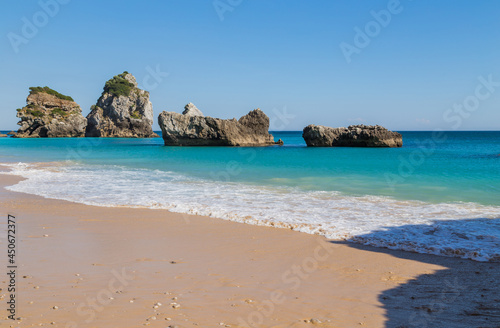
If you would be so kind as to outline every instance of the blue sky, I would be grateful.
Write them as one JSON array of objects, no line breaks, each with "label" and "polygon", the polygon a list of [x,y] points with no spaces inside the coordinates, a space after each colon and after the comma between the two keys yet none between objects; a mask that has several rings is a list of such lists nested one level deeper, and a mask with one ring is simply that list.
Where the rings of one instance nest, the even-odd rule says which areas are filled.
[{"label": "blue sky", "polygon": [[[431,0],[371,1],[226,0],[206,1],[186,0],[130,1],[23,0],[6,2],[0,16],[1,130],[18,129],[15,109],[24,106],[29,86],[48,86],[75,99],[86,115],[99,96],[106,80],[126,70],[135,75],[140,85],[150,91],[156,118],[162,110],[181,111],[185,103],[192,102],[208,116],[227,118],[240,117],[256,107],[270,115],[273,129],[298,130],[311,123],[332,126],[345,126],[351,124],[380,124],[395,130],[500,130],[500,86],[495,84],[500,78],[500,2],[496,1]],[[163,73],[155,80],[150,72],[158,69]],[[24,26],[37,23],[36,33]],[[479,78],[493,81],[482,87]],[[345,48],[356,50],[349,56],[344,55]]]}]

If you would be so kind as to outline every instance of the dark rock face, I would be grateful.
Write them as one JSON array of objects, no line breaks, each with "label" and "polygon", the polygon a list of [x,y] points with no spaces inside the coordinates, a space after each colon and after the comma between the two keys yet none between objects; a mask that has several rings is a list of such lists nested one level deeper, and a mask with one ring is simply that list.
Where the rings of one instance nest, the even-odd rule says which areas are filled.
[{"label": "dark rock face", "polygon": [[160,115],[158,119],[165,145],[172,146],[266,146],[275,144],[273,136],[268,132],[269,126],[269,118],[259,109],[253,110],[238,120],[234,119],[226,120],[201,116],[203,115],[193,104],[188,104],[185,108],[184,114],[163,111]]},{"label": "dark rock face", "polygon": [[62,95],[47,87],[37,87],[32,89],[27,99],[27,106],[17,110],[17,115],[21,120],[18,124],[20,127],[17,133],[13,134],[13,137],[21,138],[56,137],[83,137],[85,132],[87,121],[82,115],[80,106],[69,97]]},{"label": "dark rock face", "polygon": [[303,137],[308,147],[402,147],[403,144],[402,135],[396,132],[392,132],[380,126],[353,125],[348,127],[336,128],[322,126],[310,125],[303,129]]},{"label": "dark rock face", "polygon": [[152,130],[153,118],[153,110],[151,102],[149,100],[149,92],[139,89],[136,82],[135,77],[127,72],[125,72],[106,82],[103,93],[94,106],[92,106],[91,111],[87,117],[88,123],[85,135],[87,137],[116,137],[138,138],[158,137]]}]

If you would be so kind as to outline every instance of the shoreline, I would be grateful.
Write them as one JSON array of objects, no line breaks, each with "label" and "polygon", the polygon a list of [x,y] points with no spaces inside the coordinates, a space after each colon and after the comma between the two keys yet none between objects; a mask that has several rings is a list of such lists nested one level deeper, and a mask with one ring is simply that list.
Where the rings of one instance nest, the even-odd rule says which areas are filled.
[{"label": "shoreline", "polygon": [[[323,237],[284,229],[251,225],[214,218],[173,213],[166,210],[117,207],[99,207],[8,191],[4,187],[14,184],[22,178],[0,173],[2,216],[15,215],[18,219],[19,241],[18,313],[23,327],[45,326],[66,327],[137,327],[141,326],[214,327],[388,327],[425,321],[430,325],[438,323],[449,327],[492,326],[499,323],[500,310],[493,307],[498,291],[500,264],[414,253],[329,241]],[[2,235],[0,246],[5,249],[5,239]],[[3,296],[5,278],[1,278],[3,291]],[[452,302],[448,296],[457,294]]]}]

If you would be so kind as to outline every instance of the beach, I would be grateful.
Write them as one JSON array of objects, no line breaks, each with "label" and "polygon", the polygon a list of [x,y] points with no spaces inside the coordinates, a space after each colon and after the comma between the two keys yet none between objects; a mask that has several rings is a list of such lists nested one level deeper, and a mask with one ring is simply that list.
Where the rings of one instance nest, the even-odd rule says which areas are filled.
[{"label": "beach", "polygon": [[[498,299],[499,263],[482,263],[469,260],[390,250],[340,242],[332,242],[321,236],[274,228],[250,225],[213,218],[174,213],[163,210],[119,207],[97,207],[8,191],[4,187],[18,183],[20,177],[1,174],[1,188],[2,218],[10,214],[16,216],[18,235],[18,273],[17,314],[19,321],[8,320],[4,312],[1,326],[20,327],[52,326],[59,327],[277,327],[499,327],[500,313]],[[4,250],[6,240],[3,235],[1,240]]]}]

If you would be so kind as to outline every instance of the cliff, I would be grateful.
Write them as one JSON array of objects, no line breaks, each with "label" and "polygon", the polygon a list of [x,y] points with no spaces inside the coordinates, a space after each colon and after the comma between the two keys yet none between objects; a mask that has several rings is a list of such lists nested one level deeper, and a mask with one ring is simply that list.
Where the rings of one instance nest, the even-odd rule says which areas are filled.
[{"label": "cliff", "polygon": [[158,136],[152,131],[153,117],[153,110],[151,102],[149,100],[149,92],[139,89],[135,77],[127,71],[107,81],[103,89],[103,92],[96,104],[91,107],[91,111],[87,117],[88,123],[85,135],[87,137],[137,137],[141,138]]},{"label": "cliff", "polygon": [[22,120],[17,124],[21,126],[18,131],[13,137],[22,138],[30,137],[34,138],[41,137],[84,137],[87,120],[82,116],[80,107],[71,97],[63,95],[47,87],[31,87],[29,96],[27,98],[27,106],[17,109],[17,117]]},{"label": "cliff", "polygon": [[172,146],[266,146],[275,144],[273,136],[268,132],[269,126],[269,118],[259,109],[253,110],[238,120],[234,119],[227,120],[216,118],[206,117],[192,104],[187,104],[183,114],[165,111],[160,114],[158,119],[165,145]]},{"label": "cliff", "polygon": [[392,132],[381,126],[353,125],[348,127],[334,128],[322,126],[310,125],[303,129],[303,137],[307,145],[311,147],[402,147],[403,144],[402,135],[396,132]]}]

